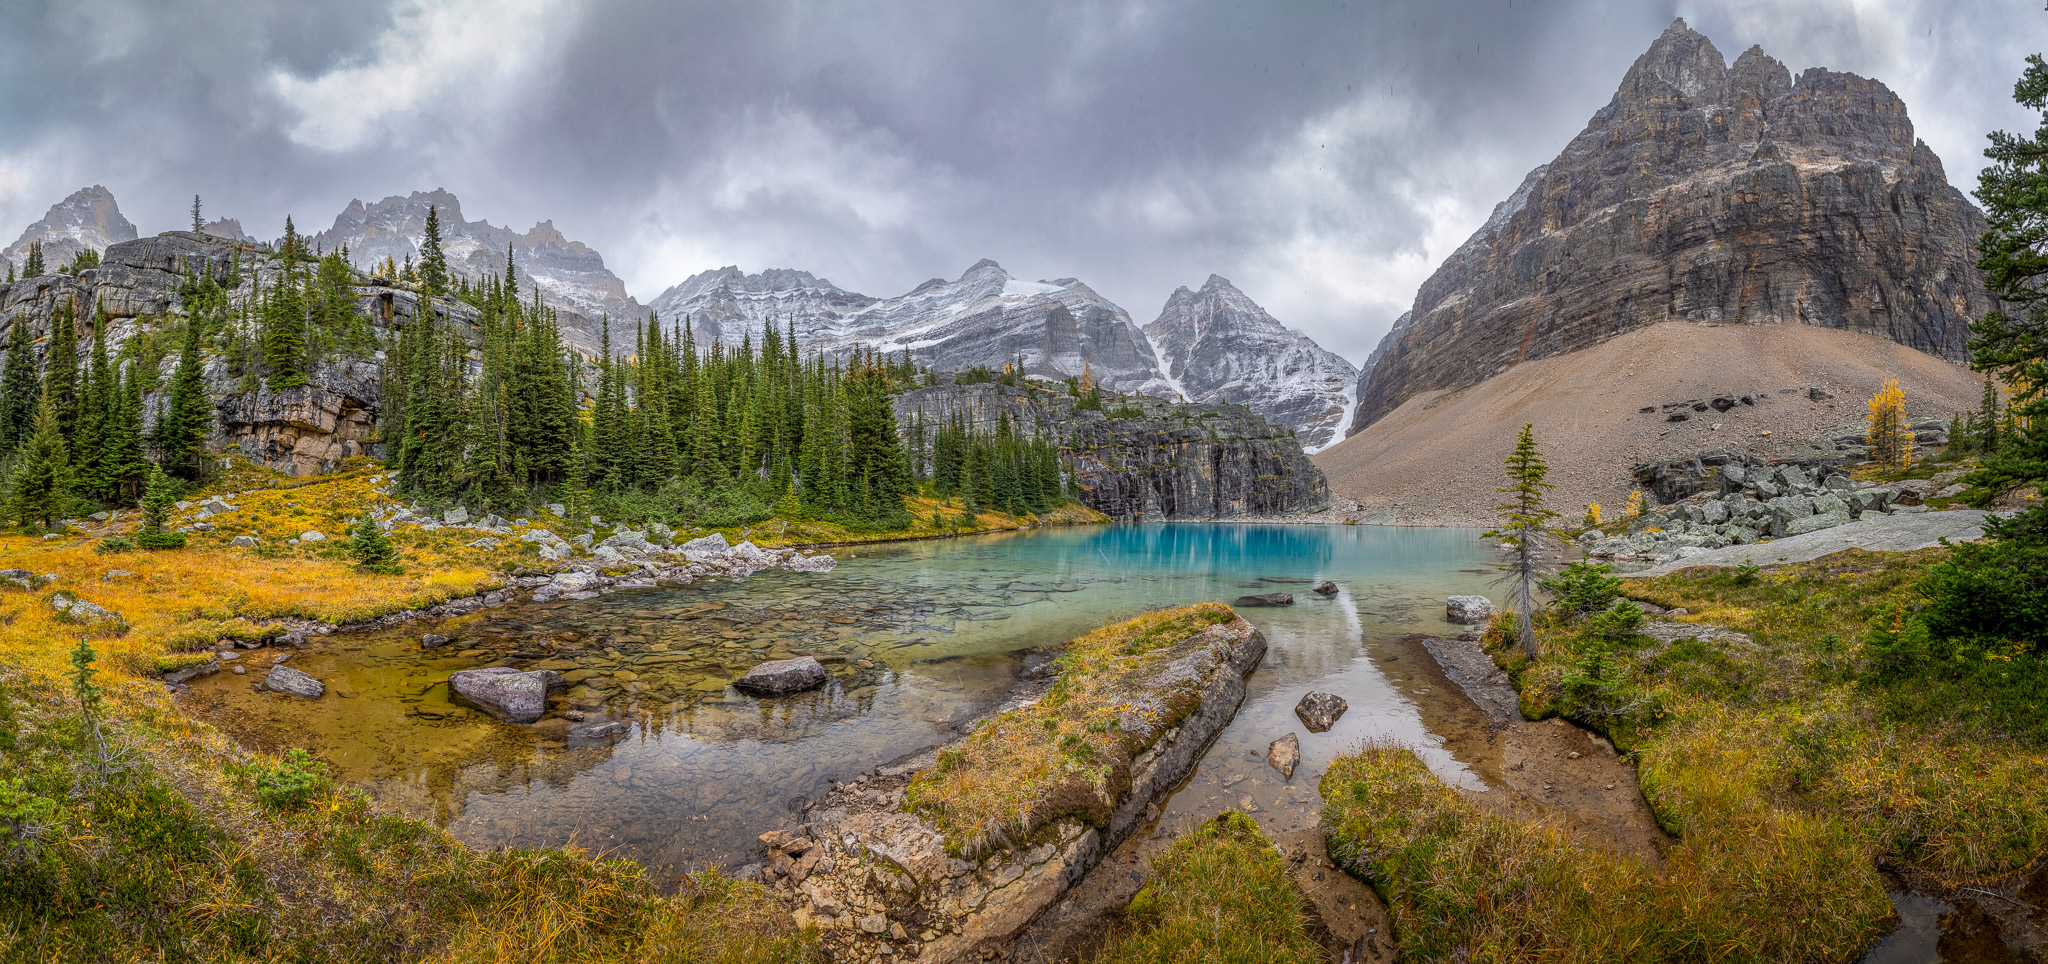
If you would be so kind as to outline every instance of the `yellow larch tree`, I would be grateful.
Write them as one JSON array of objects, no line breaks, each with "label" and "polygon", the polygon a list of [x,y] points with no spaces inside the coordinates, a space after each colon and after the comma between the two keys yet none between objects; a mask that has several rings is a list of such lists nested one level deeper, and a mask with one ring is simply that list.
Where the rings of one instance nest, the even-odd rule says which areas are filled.
[{"label": "yellow larch tree", "polygon": [[1909,467],[1913,460],[1914,437],[1903,402],[1903,393],[1895,378],[1886,382],[1870,400],[1866,439],[1871,460],[1888,469],[1896,471]]}]

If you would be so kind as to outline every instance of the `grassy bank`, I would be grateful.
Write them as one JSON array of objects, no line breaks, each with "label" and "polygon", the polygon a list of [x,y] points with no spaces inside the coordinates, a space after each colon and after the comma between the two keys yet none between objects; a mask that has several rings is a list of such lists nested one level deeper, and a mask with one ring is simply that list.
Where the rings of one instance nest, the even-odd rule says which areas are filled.
[{"label": "grassy bank", "polygon": [[1098,964],[1209,964],[1318,964],[1327,958],[1308,930],[1309,904],[1290,879],[1282,859],[1250,817],[1228,810],[1183,837],[1152,862],[1152,875],[1130,904],[1122,928],[1093,960]]},{"label": "grassy bank", "polygon": [[[478,547],[474,530],[400,527],[393,533],[405,571],[389,576],[357,570],[343,546],[347,526],[366,509],[390,503],[380,465],[360,460],[329,476],[293,480],[240,465],[204,495],[226,495],[240,510],[210,518],[217,531],[192,534],[184,550],[100,552],[99,540],[134,528],[132,511],[100,529],[57,537],[0,536],[0,566],[57,577],[34,591],[0,588],[0,960],[581,961],[803,961],[816,959],[814,936],[794,931],[787,908],[761,888],[713,876],[697,877],[670,894],[631,862],[590,857],[568,849],[479,853],[426,824],[379,812],[360,792],[332,785],[317,762],[255,755],[173,706],[154,674],[226,639],[271,636],[287,619],[342,624],[495,588],[507,572],[540,565],[535,545],[505,538]],[[962,531],[959,505],[915,498],[907,530],[857,531],[818,520],[779,520],[724,532],[771,547],[932,537]],[[1076,505],[1041,518],[980,513],[973,526],[989,530],[1102,520]],[[110,610],[121,620],[85,626],[64,620],[48,602],[61,589]],[[76,689],[72,657],[83,636],[95,652],[85,701]],[[229,546],[239,534],[257,538],[255,549]],[[571,535],[560,519],[537,520]],[[313,530],[326,539],[290,543]]]},{"label": "grassy bank", "polygon": [[1555,831],[1492,817],[1435,781],[1406,751],[1378,747],[1339,761],[1322,782],[1332,855],[1388,899],[1404,954],[1411,960],[1618,960],[1698,957],[1725,960],[1845,959],[1860,951],[1894,922],[1879,866],[1892,868],[1932,889],[1993,883],[2019,873],[2048,848],[2048,731],[2038,694],[2048,691],[2048,665],[2019,646],[1993,641],[1902,672],[1882,659],[1886,616],[1916,604],[1918,577],[1945,549],[1912,554],[1847,553],[1769,571],[1693,571],[1625,584],[1630,597],[1691,611],[1681,622],[1724,626],[1748,635],[1666,632],[1654,637],[1586,621],[1543,620],[1544,658],[1531,663],[1517,653],[1500,625],[1488,634],[1489,648],[1515,679],[1530,718],[1562,715],[1605,733],[1638,761],[1643,791],[1657,819],[1675,837],[1663,870],[1581,847]]},{"label": "grassy bank", "polygon": [[1197,706],[1199,694],[1177,690],[1150,691],[1134,684],[1156,670],[1176,646],[1207,627],[1230,622],[1237,616],[1227,605],[1209,603],[1161,610],[1094,631],[1069,643],[1057,663],[1060,675],[1049,692],[1037,702],[986,721],[958,745],[941,753],[937,766],[919,775],[908,787],[906,808],[925,815],[946,832],[950,852],[971,851],[986,838],[1028,839],[1035,830],[1065,816],[1077,816],[1094,825],[1104,823],[1128,783],[1131,761]]}]

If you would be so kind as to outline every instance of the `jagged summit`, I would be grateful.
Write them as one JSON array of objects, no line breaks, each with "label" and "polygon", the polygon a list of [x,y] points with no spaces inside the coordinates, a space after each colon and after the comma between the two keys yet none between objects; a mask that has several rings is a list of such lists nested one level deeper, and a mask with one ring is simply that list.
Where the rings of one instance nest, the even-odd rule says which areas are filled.
[{"label": "jagged summit", "polygon": [[444,251],[452,270],[471,278],[502,272],[508,248],[527,283],[539,286],[543,300],[564,313],[564,335],[576,346],[591,351],[597,344],[596,320],[604,317],[640,319],[647,311],[627,293],[622,281],[605,266],[601,255],[584,243],[567,238],[547,219],[523,233],[482,220],[466,221],[459,197],[442,187],[367,203],[354,198],[335,219],[332,226],[307,240],[328,251],[345,245],[356,264],[367,268],[388,257],[397,262],[418,258],[430,206],[439,219]]},{"label": "jagged summit", "polygon": [[1915,137],[1905,106],[1884,83],[1817,67],[1797,75],[1756,46],[1729,64],[1711,41],[1678,19],[1633,63],[1612,97],[1555,159],[1534,169],[1509,199],[1420,287],[1406,324],[1389,333],[1363,371],[1350,432],[1357,433],[1422,393],[1468,388],[1527,361],[1589,348],[1628,331],[1672,320],[1709,325],[1795,323],[1870,333],[1958,362],[1966,357],[1967,322],[1992,304],[1973,265],[1983,217],[1946,179],[1938,157]]},{"label": "jagged summit", "polygon": [[0,257],[18,266],[26,261],[30,242],[41,241],[46,268],[53,271],[87,248],[102,252],[111,244],[138,238],[137,229],[121,213],[113,195],[105,186],[95,184],[78,190],[52,206],[42,219],[28,226],[13,244],[0,252]]},{"label": "jagged summit", "polygon": [[1304,448],[1312,452],[1337,441],[1349,413],[1358,371],[1347,360],[1322,348],[1305,335],[1282,324],[1227,279],[1211,273],[1199,291],[1180,286],[1168,298],[1158,318],[1143,328],[1169,377],[1192,401],[1242,403],[1272,420],[1293,428]]}]

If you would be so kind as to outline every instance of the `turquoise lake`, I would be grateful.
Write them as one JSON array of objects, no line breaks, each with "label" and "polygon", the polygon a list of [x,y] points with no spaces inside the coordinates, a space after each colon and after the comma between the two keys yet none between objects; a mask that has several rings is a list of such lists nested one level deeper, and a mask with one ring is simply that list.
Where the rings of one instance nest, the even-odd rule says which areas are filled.
[{"label": "turquoise lake", "polygon": [[[1482,724],[1466,700],[1410,675],[1404,636],[1453,631],[1442,617],[1447,594],[1492,592],[1494,553],[1470,530],[1363,526],[1172,524],[1064,528],[839,549],[831,573],[770,572],[676,588],[621,591],[583,602],[517,603],[447,624],[324,638],[290,661],[329,684],[330,697],[311,703],[253,691],[248,678],[223,674],[195,683],[191,698],[200,711],[247,743],[269,747],[308,746],[342,778],[481,847],[573,844],[640,860],[662,876],[744,861],[758,834],[840,779],[956,736],[1016,687],[1026,653],[1151,608],[1280,591],[1294,594],[1292,607],[1241,610],[1267,635],[1270,647],[1237,717],[1169,808],[1195,820],[1217,805],[1247,806],[1297,823],[1314,808],[1314,781],[1330,758],[1369,739],[1409,744],[1446,780],[1477,788],[1484,779],[1446,746],[1446,732]],[[530,727],[505,724],[448,703],[443,681],[451,670],[498,664],[557,668],[576,683],[556,709],[627,725],[622,738],[581,740],[559,713]],[[833,677],[821,691],[761,701],[724,685],[760,659],[805,653],[827,660]],[[1340,694],[1351,707],[1332,732],[1311,735],[1292,715],[1293,703],[1312,689]],[[1265,744],[1291,731],[1302,738],[1303,768],[1288,782],[1262,764]],[[456,637],[447,648],[422,652],[418,636],[429,629]],[[1326,578],[1341,588],[1328,599],[1309,590]]]}]

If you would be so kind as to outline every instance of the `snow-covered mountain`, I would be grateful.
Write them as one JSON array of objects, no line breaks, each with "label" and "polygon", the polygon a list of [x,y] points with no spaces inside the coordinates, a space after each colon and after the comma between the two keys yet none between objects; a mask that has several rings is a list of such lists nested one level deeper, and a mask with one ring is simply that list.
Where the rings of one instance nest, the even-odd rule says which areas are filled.
[{"label": "snow-covered mountain", "polygon": [[759,332],[763,318],[773,317],[784,326],[793,318],[798,337],[807,346],[830,350],[873,348],[895,355],[907,349],[918,362],[943,370],[960,370],[980,365],[996,368],[1022,360],[1025,373],[1059,380],[1090,369],[1099,384],[1113,390],[1171,396],[1173,391],[1142,331],[1124,310],[1073,278],[1035,282],[1014,279],[995,261],[983,259],[954,280],[933,279],[898,297],[879,299],[843,290],[804,271],[776,270],[748,275],[733,267],[704,272],[666,291],[652,303],[665,322],[679,323],[687,313],[701,340],[708,329],[731,344],[748,332]]},{"label": "snow-covered mountain", "polygon": [[[85,247],[102,252],[113,243],[137,239],[137,229],[120,212],[112,193],[102,186],[94,185],[76,191],[49,209],[44,218],[25,229],[16,242],[0,252],[0,256],[19,268],[26,262],[30,242],[42,241],[46,271],[52,272],[71,261]],[[5,268],[0,268],[0,277],[4,277]]]},{"label": "snow-covered mountain", "polygon": [[872,305],[880,299],[838,288],[829,281],[800,270],[772,269],[748,275],[733,265],[701,272],[657,296],[649,305],[666,323],[679,324],[687,315],[699,344],[718,339],[737,346],[746,333],[760,334],[766,321],[772,318],[779,330],[786,330],[792,319],[805,343],[821,338],[818,332],[838,330],[848,316]]},{"label": "snow-covered mountain", "polygon": [[1341,439],[1341,430],[1348,421],[1359,371],[1348,360],[1324,349],[1305,335],[1282,324],[1227,280],[1212,273],[1198,292],[1182,286],[1170,295],[1157,319],[1143,327],[1168,375],[1194,401],[1240,403],[1272,421],[1294,428],[1302,447],[1313,453]]},{"label": "snow-covered mountain", "polygon": [[443,188],[369,203],[353,200],[328,229],[312,236],[308,242],[329,250],[346,245],[354,263],[368,270],[388,257],[401,264],[409,257],[417,261],[430,205],[439,217],[443,251],[452,270],[472,279],[503,272],[508,248],[512,250],[524,285],[539,285],[544,302],[561,311],[565,339],[587,351],[597,346],[599,320],[605,316],[635,324],[645,319],[646,310],[626,292],[623,282],[606,268],[600,254],[583,243],[567,239],[547,220],[522,233],[484,221],[465,221],[458,198]]}]

